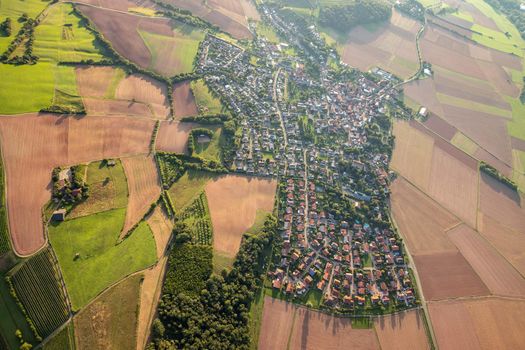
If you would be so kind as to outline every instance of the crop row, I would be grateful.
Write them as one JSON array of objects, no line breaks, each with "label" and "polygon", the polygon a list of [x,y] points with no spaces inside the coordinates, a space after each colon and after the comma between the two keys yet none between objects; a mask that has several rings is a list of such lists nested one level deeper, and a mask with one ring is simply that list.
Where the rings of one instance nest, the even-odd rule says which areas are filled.
[{"label": "crop row", "polygon": [[31,258],[26,262],[12,275],[10,279],[17,296],[27,312],[28,316],[33,322],[39,334],[45,338],[61,325],[66,322],[69,316],[69,310],[64,291],[59,281],[59,276],[54,264],[51,253],[48,248],[42,252]]}]

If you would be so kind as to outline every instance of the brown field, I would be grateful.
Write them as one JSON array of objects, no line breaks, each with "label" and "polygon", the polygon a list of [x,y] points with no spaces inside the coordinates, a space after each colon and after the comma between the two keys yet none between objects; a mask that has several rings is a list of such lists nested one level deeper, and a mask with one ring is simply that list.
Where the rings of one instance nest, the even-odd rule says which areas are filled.
[{"label": "brown field", "polygon": [[261,210],[271,212],[273,208],[277,182],[274,180],[244,177],[242,176],[228,175],[208,182],[205,188],[213,229],[213,241],[214,249],[220,253],[230,256],[235,256],[239,249],[242,236],[255,222],[257,210]]},{"label": "brown field", "polygon": [[82,350],[93,350],[98,349],[102,350],[115,349],[131,349],[135,347],[136,339],[137,315],[137,311],[139,300],[139,291],[142,278],[141,274],[137,274],[125,279],[109,289],[101,295],[74,317],[74,324],[77,349]]},{"label": "brown field", "polygon": [[443,138],[448,141],[451,141],[455,134],[456,136],[457,129],[438,116],[434,114],[429,114],[428,119],[422,124],[427,128]]},{"label": "brown field", "polygon": [[116,90],[116,98],[134,102],[140,102],[148,106],[151,110],[152,115],[159,119],[166,119],[169,114],[169,105],[167,97],[167,89],[165,85],[156,81],[149,77],[141,75],[131,75],[122,80]]},{"label": "brown field", "polygon": [[432,197],[439,203],[473,227],[475,227],[477,218],[478,190],[478,176],[477,163],[474,161],[469,164],[450,153],[455,149],[444,150],[439,146],[434,148],[428,194]]},{"label": "brown field", "polygon": [[424,317],[418,309],[394,315],[388,315],[374,321],[375,329],[379,340],[380,346],[382,350],[396,350],[415,349],[422,350],[430,348],[424,323]]},{"label": "brown field", "polygon": [[434,143],[433,138],[423,133],[416,129],[409,123],[402,121],[395,121],[393,132],[396,138],[395,147],[390,166],[408,180],[420,187],[426,190],[428,187],[430,176]]},{"label": "brown field", "polygon": [[161,151],[172,152],[181,154],[187,152],[187,144],[189,133],[196,124],[190,123],[180,123],[176,121],[175,122],[169,121],[171,122],[162,122],[159,129],[156,141],[156,149]]},{"label": "brown field", "polygon": [[152,231],[155,239],[157,251],[157,258],[164,256],[168,244],[171,237],[173,226],[173,222],[158,205],[153,212],[146,220]]},{"label": "brown field", "polygon": [[90,67],[80,67],[76,68],[76,74],[77,84],[80,95],[84,97],[103,98],[109,88],[111,82],[114,77],[116,70],[112,67],[103,67],[94,66]]},{"label": "brown field", "polygon": [[430,303],[429,310],[438,345],[441,350],[456,349],[466,350],[473,349],[521,349],[525,340],[525,319],[523,315],[525,311],[525,301],[517,301],[494,298],[483,298],[483,299],[463,301],[449,301]]},{"label": "brown field", "polygon": [[525,243],[525,235],[521,232],[512,229],[500,223],[487,215],[480,214],[480,226],[479,230],[483,237],[487,239],[507,260],[510,263],[523,275],[525,275],[525,255],[524,251]]},{"label": "brown field", "polygon": [[417,71],[417,67],[418,57],[415,42],[415,37],[420,25],[417,22],[394,11],[390,23],[372,32],[360,26],[352,30],[349,34],[349,39],[344,45],[342,56],[343,60],[350,65],[365,71],[368,70],[374,66],[378,66],[395,74],[403,78],[409,77]]},{"label": "brown field", "polygon": [[[352,329],[350,319],[339,318],[314,311],[296,307],[289,303],[269,297],[265,298],[258,349],[263,350],[290,349],[296,350],[319,349],[327,350],[350,349],[362,350],[369,349],[381,349],[374,329]],[[407,333],[407,337],[413,334]]]},{"label": "brown field", "polygon": [[51,189],[50,185],[52,168],[61,165],[71,165],[95,160],[147,153],[149,149],[149,143],[153,129],[153,121],[126,117],[117,118],[109,117],[59,117],[52,115],[27,114],[14,117],[4,116],[0,117],[0,128],[1,144],[7,181],[7,201],[10,230],[16,252],[21,255],[31,255],[45,244],[41,214],[41,209],[50,199]]},{"label": "brown field", "polygon": [[167,264],[167,257],[164,257],[159,260],[155,266],[144,271],[144,280],[143,280],[140,292],[140,302],[138,313],[137,335],[136,350],[143,350],[147,344],[150,331],[150,327],[153,321],[160,296],[162,287],[163,278]]},{"label": "brown field", "polygon": [[480,191],[480,211],[484,214],[489,216],[501,224],[521,233],[525,234],[525,209],[519,194],[492,177],[481,172]]},{"label": "brown field", "polygon": [[264,304],[258,348],[260,350],[266,350],[283,349],[287,348],[289,336],[293,325],[295,313],[297,309],[293,304],[266,296],[264,302]]},{"label": "brown field", "polygon": [[161,191],[160,186],[160,180],[157,171],[157,167],[153,156],[140,156],[127,158],[122,158],[122,164],[126,175],[128,186],[128,204],[126,212],[126,218],[122,234],[125,235],[143,216],[150,207],[152,203],[156,201],[160,195]]},{"label": "brown field", "polygon": [[[148,68],[151,62],[151,53],[140,36],[137,30],[140,21],[147,21],[150,19],[145,19],[141,17],[127,14],[79,4],[78,9],[91,20],[99,31],[103,34],[105,38],[111,42],[115,50],[120,54],[144,68]],[[151,19],[153,21],[157,20]]]},{"label": "brown field", "polygon": [[476,232],[465,225],[461,225],[449,231],[448,235],[485,284],[493,294],[508,296],[525,296],[525,279],[485,240]]},{"label": "brown field", "polygon": [[436,254],[414,256],[414,261],[417,267],[422,286],[423,292],[427,300],[437,300],[461,297],[487,295],[490,293],[488,289],[473,269],[459,252],[448,252]]},{"label": "brown field", "polygon": [[163,0],[163,2],[171,4],[177,7],[191,11],[194,15],[202,18],[217,26],[224,31],[239,39],[251,39],[252,35],[248,28],[247,18],[252,18],[258,20],[259,16],[255,7],[249,0],[210,0],[205,3],[191,0]]},{"label": "brown field", "polygon": [[381,349],[376,335],[374,329],[353,329],[351,325],[351,319],[347,318],[340,318],[302,308],[296,310],[295,319],[290,339],[289,349],[296,350],[319,349],[332,350],[355,349]]},{"label": "brown field", "polygon": [[460,221],[430,198],[407,182],[402,178],[398,178],[391,186],[391,208],[393,216],[407,245],[412,255],[451,252],[456,252],[457,250],[446,234],[446,230],[458,224]]},{"label": "brown field", "polygon": [[198,111],[197,107],[193,93],[191,89],[191,85],[189,81],[186,81],[174,84],[173,90],[173,94],[174,112],[176,118],[180,118],[188,116],[193,116],[198,115]]}]

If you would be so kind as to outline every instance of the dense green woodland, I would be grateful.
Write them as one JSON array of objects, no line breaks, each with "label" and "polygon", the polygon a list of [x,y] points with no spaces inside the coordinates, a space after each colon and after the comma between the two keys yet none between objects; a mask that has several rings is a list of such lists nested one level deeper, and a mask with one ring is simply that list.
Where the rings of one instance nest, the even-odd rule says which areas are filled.
[{"label": "dense green woodland", "polygon": [[[191,290],[187,292],[183,291],[175,295],[165,288],[158,308],[159,314],[159,319],[155,320],[153,326],[153,342],[147,349],[248,349],[251,341],[248,327],[250,306],[253,301],[256,292],[261,285],[261,280],[267,252],[276,233],[277,227],[277,219],[271,215],[266,221],[261,233],[254,235],[247,235],[244,239],[232,269],[228,272],[224,270],[221,275],[213,275],[205,281],[203,289],[195,295]],[[178,255],[181,249],[187,249],[175,246],[171,254]],[[208,264],[207,259],[202,259],[204,265]]]},{"label": "dense green woodland", "polygon": [[337,30],[345,32],[358,25],[367,24],[373,22],[385,21],[389,19],[392,12],[390,4],[381,0],[355,0],[343,5],[328,6],[321,8],[319,16],[319,24],[326,26],[331,27]]}]

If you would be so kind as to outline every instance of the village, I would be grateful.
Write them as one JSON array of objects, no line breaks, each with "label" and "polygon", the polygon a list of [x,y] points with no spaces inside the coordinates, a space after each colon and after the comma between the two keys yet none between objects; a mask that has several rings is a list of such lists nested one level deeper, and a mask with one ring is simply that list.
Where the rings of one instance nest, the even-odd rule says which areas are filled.
[{"label": "village", "polygon": [[[306,303],[310,294],[322,295],[320,307],[343,311],[379,309],[391,311],[416,305],[415,291],[404,254],[401,240],[392,227],[388,214],[389,183],[393,175],[388,170],[392,143],[388,114],[404,113],[403,106],[397,106],[395,83],[399,82],[393,75],[379,69],[364,74],[344,68],[339,71],[332,70],[326,61],[320,66],[319,79],[312,78],[301,55],[287,55],[288,44],[275,44],[262,37],[257,37],[252,48],[247,50],[209,34],[201,46],[197,72],[206,73],[206,83],[239,118],[241,133],[231,170],[251,175],[279,178],[279,219],[281,234],[280,249],[268,274],[268,283],[280,297]],[[269,9],[266,14],[270,23],[286,26],[285,22]],[[315,45],[308,45],[309,53],[315,55]],[[293,28],[282,28],[282,32],[293,33]],[[306,45],[295,40],[298,50]]]}]

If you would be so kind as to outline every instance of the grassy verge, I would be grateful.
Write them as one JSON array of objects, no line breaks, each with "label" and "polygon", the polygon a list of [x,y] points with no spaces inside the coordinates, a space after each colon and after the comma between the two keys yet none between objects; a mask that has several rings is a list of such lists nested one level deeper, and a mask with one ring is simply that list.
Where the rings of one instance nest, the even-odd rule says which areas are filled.
[{"label": "grassy verge", "polygon": [[57,334],[47,343],[43,346],[43,350],[76,350],[75,343],[75,336],[73,324],[74,323],[70,323]]}]

